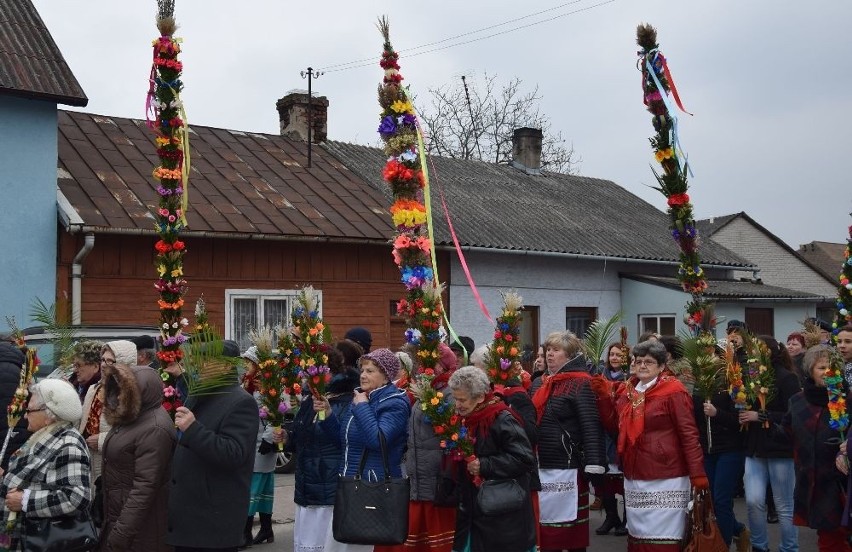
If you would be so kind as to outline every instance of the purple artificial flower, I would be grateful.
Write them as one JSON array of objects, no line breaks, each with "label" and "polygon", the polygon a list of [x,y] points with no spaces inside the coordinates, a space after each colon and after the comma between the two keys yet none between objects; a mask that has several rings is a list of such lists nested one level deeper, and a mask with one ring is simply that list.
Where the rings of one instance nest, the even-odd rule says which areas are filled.
[{"label": "purple artificial flower", "polygon": [[267,409],[265,407],[261,407],[259,410],[259,417],[262,419],[266,419],[268,415]]},{"label": "purple artificial flower", "polygon": [[397,127],[396,122],[393,116],[387,116],[382,119],[377,131],[384,137],[388,137],[392,135],[397,132]]},{"label": "purple artificial flower", "polygon": [[500,364],[501,370],[505,371],[509,369],[511,366],[511,361],[507,359],[501,358],[500,360]]},{"label": "purple artificial flower", "polygon": [[279,405],[278,407],[279,413],[283,414],[287,413],[290,409],[289,401],[282,401]]},{"label": "purple artificial flower", "polygon": [[408,127],[415,128],[417,123],[415,115],[411,114],[406,114],[398,118],[400,125]]}]

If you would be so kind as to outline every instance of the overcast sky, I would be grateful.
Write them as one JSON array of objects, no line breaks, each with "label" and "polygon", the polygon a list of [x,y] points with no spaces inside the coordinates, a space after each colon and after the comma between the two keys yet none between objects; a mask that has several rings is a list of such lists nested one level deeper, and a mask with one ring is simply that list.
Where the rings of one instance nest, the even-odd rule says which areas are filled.
[{"label": "overcast sky", "polygon": [[[542,109],[583,158],[580,174],[612,180],[664,210],[665,199],[647,186],[653,184],[650,117],[644,109],[636,64],[635,26],[642,21],[654,24],[684,104],[695,116],[680,115],[680,136],[695,173],[689,187],[698,219],[744,211],[795,248],[813,240],[844,242],[852,208],[852,42],[849,32],[852,1],[724,0],[681,2],[642,0],[583,0],[485,32],[433,46],[437,48],[585,9],[551,21],[479,41],[413,57],[403,51],[563,5],[561,0],[485,0],[409,2],[371,0],[298,2],[279,0],[176,0],[176,14],[184,44],[184,99],[191,124],[267,133],[279,132],[275,101],[293,88],[307,88],[300,71],[379,57],[382,41],[374,25],[377,15],[388,14],[405,81],[418,95],[467,75],[475,87],[488,72],[504,82],[518,76],[528,88],[539,85]],[[88,112],[123,117],[143,118],[156,10],[155,0],[33,0],[89,98]],[[314,91],[329,97],[329,138],[374,145],[379,113],[374,91],[383,74],[377,64],[345,71],[329,71],[314,83]]]}]

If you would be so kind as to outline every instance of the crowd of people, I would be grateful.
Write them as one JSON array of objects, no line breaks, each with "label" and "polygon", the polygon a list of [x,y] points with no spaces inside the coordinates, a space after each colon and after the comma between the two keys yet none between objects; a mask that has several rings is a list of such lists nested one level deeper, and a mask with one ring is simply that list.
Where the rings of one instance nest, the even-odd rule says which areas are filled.
[{"label": "crowd of people", "polygon": [[[64,517],[90,516],[100,525],[100,551],[235,550],[274,542],[273,513],[275,452],[281,448],[296,453],[294,548],[297,552],[462,552],[583,551],[589,546],[591,495],[598,498],[605,517],[595,534],[626,538],[627,551],[680,551],[686,531],[688,506],[696,489],[711,493],[721,539],[741,552],[769,552],[768,522],[780,523],[779,552],[799,551],[797,527],[815,529],[820,551],[850,550],[849,467],[845,437],[832,421],[825,374],[834,358],[842,358],[844,392],[852,388],[852,327],[842,327],[831,345],[827,331],[819,344],[807,332],[794,332],[782,343],[770,336],[753,336],[744,323],[731,320],[725,335],[740,363],[748,363],[744,342],[761,341],[770,357],[774,378],[767,402],[742,406],[722,383],[707,397],[700,396],[674,336],[643,335],[634,346],[612,342],[599,360],[587,358],[581,340],[569,331],[552,332],[525,366],[516,362],[507,381],[494,386],[484,368],[490,351],[465,337],[440,347],[430,386],[450,406],[471,439],[473,450],[468,456],[446,454],[446,440],[458,437],[436,433],[420,397],[408,352],[374,349],[369,331],[355,327],[329,350],[330,380],[322,397],[306,392],[292,401],[299,408],[287,429],[273,427],[258,415],[257,350],[225,342],[225,357],[242,358],[242,366],[232,366],[215,388],[189,398],[170,416],[162,407],[163,383],[156,369],[153,339],[76,343],[70,376],[43,379],[31,386],[26,412],[1,461],[5,527],[12,528],[7,549],[26,549],[27,524]],[[367,480],[408,476],[410,483],[408,538],[398,546],[338,543],[332,530],[338,476],[357,476]],[[11,401],[25,356],[16,345],[4,341],[0,345],[0,400]],[[744,492],[748,516],[738,521],[732,508],[737,492]],[[486,501],[505,496],[497,509]],[[168,370],[182,378],[178,363]]]}]

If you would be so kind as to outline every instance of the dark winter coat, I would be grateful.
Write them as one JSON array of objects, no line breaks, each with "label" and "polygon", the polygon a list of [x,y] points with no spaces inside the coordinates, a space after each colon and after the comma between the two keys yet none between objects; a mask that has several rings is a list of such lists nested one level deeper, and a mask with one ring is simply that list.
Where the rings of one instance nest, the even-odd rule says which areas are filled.
[{"label": "dark winter coat", "polygon": [[[529,395],[525,391],[504,393],[498,391],[497,394],[502,396],[505,403],[509,406],[518,414],[521,419],[523,428],[533,450],[534,454],[535,464],[531,472],[530,486],[530,490],[537,491],[541,490],[541,483],[538,471],[538,462],[535,454],[537,450],[538,438],[537,413]],[[509,384],[509,389],[522,387],[520,380],[514,381],[510,380]]]},{"label": "dark winter coat", "polygon": [[[301,404],[288,437],[288,450],[295,452],[297,465],[295,473],[294,502],[302,506],[334,505],[338,474],[342,454],[342,447],[339,435],[330,436],[317,424],[311,396],[307,396]],[[357,371],[351,369],[343,374],[335,375],[326,388],[329,402],[334,415],[341,416],[350,406],[353,396],[353,391],[358,384],[359,376]]]},{"label": "dark winter coat", "polygon": [[223,548],[239,546],[243,541],[243,533],[250,500],[250,486],[256,449],[255,445],[259,418],[257,405],[253,397],[240,386],[234,373],[233,381],[225,386],[207,394],[189,397],[186,406],[194,413],[195,421],[178,438],[178,442],[173,459],[171,485],[169,492],[169,521],[166,542],[176,546],[207,548]]},{"label": "dark winter coat", "polygon": [[390,474],[395,477],[401,477],[401,462],[407,439],[407,433],[410,404],[405,392],[390,383],[369,393],[368,401],[360,404],[352,404],[339,416],[332,412],[325,420],[319,423],[323,430],[331,437],[337,436],[343,447],[343,455],[337,473],[347,476],[354,476],[358,471],[360,459],[365,448],[368,452],[365,468],[360,475],[366,479],[375,480],[385,477],[379,437],[379,430],[383,433],[387,446]]},{"label": "dark winter coat", "polygon": [[840,434],[829,426],[828,396],[825,388],[816,386],[809,378],[805,384],[805,390],[791,397],[789,411],[783,421],[784,426],[792,436],[796,469],[796,479],[794,497],[794,524],[830,532],[841,525],[841,513],[845,504],[846,477],[835,467],[835,458],[839,450]]},{"label": "dark winter coat", "polygon": [[525,433],[516,419],[511,413],[505,411],[498,414],[487,435],[478,435],[474,446],[476,455],[480,462],[480,474],[483,480],[514,478],[525,489],[527,498],[521,510],[498,516],[484,516],[476,508],[478,489],[468,475],[464,463],[460,463],[461,503],[457,511],[456,526],[453,550],[465,550],[465,544],[470,537],[470,552],[517,552],[529,550],[536,544],[536,523],[529,494],[529,473],[535,465],[533,452]]},{"label": "dark winter coat", "polygon": [[104,414],[112,427],[105,440],[102,452],[103,463],[102,480],[104,512],[104,525],[101,535],[101,550],[151,552],[172,550],[164,541],[167,528],[168,498],[171,461],[176,441],[175,429],[172,420],[161,406],[163,383],[158,373],[145,365],[130,369],[118,366],[104,368],[105,394]]},{"label": "dark winter coat", "polygon": [[[539,468],[544,469],[578,469],[584,471],[577,453],[573,454],[569,463],[568,444],[563,432],[568,432],[576,446],[585,452],[585,466],[607,466],[604,435],[597,407],[597,400],[590,384],[591,378],[575,377],[562,382],[554,387],[545,407],[543,415],[538,423],[538,448]],[[558,372],[586,372],[586,359],[581,355],[566,363]],[[531,387],[529,394],[533,397],[544,381],[540,378]]]},{"label": "dark winter coat", "polygon": [[710,431],[712,438],[712,449],[708,446],[707,423],[704,413],[703,398],[697,394],[693,396],[693,403],[695,419],[699,432],[700,441],[704,454],[719,454],[743,450],[743,433],[739,422],[738,413],[728,391],[718,391],[711,398],[711,402],[717,409],[717,415],[710,418]]},{"label": "dark winter coat", "polygon": [[[769,422],[769,428],[765,428],[762,422],[750,422],[744,433],[746,455],[750,457],[769,458],[793,458],[793,447],[791,437],[785,432],[779,429],[786,413],[790,399],[796,394],[800,392],[799,381],[796,375],[780,365],[775,365],[775,390],[774,397],[766,404],[766,412]],[[760,405],[754,405],[751,410],[758,410]]]},{"label": "dark winter coat", "polygon": [[[415,402],[411,409],[408,427],[408,439],[405,460],[406,473],[410,479],[410,499],[420,501],[433,501],[441,472],[444,453],[440,446],[440,438],[435,434],[432,423],[427,419],[418,402]],[[443,393],[449,408],[453,408],[451,392],[449,388],[438,389]]]},{"label": "dark winter coat", "polygon": [[[23,352],[14,344],[6,342],[0,342],[0,408],[5,414],[7,408],[15,394],[20,378],[21,369],[25,359]],[[28,424],[24,416],[22,416],[15,428],[15,434],[11,438],[4,457],[0,461],[0,468],[7,470],[9,457],[27,440],[30,434],[26,429]],[[8,428],[7,418],[3,414],[0,418],[0,439],[5,438]]]}]

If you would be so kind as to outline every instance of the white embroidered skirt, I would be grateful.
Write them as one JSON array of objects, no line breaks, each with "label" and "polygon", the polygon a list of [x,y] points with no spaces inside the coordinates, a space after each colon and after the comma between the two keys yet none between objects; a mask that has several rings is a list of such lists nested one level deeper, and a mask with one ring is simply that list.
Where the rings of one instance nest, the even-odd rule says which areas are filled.
[{"label": "white embroidered skirt", "polygon": [[294,538],[294,552],[324,552],[326,540],[331,528],[333,506],[313,506],[307,507],[296,504],[295,509]]},{"label": "white embroidered skirt", "polygon": [[631,536],[638,539],[678,540],[683,538],[687,519],[686,515],[688,502],[691,498],[691,486],[688,476],[668,479],[652,480],[632,480],[625,477],[624,484],[628,531]]}]

